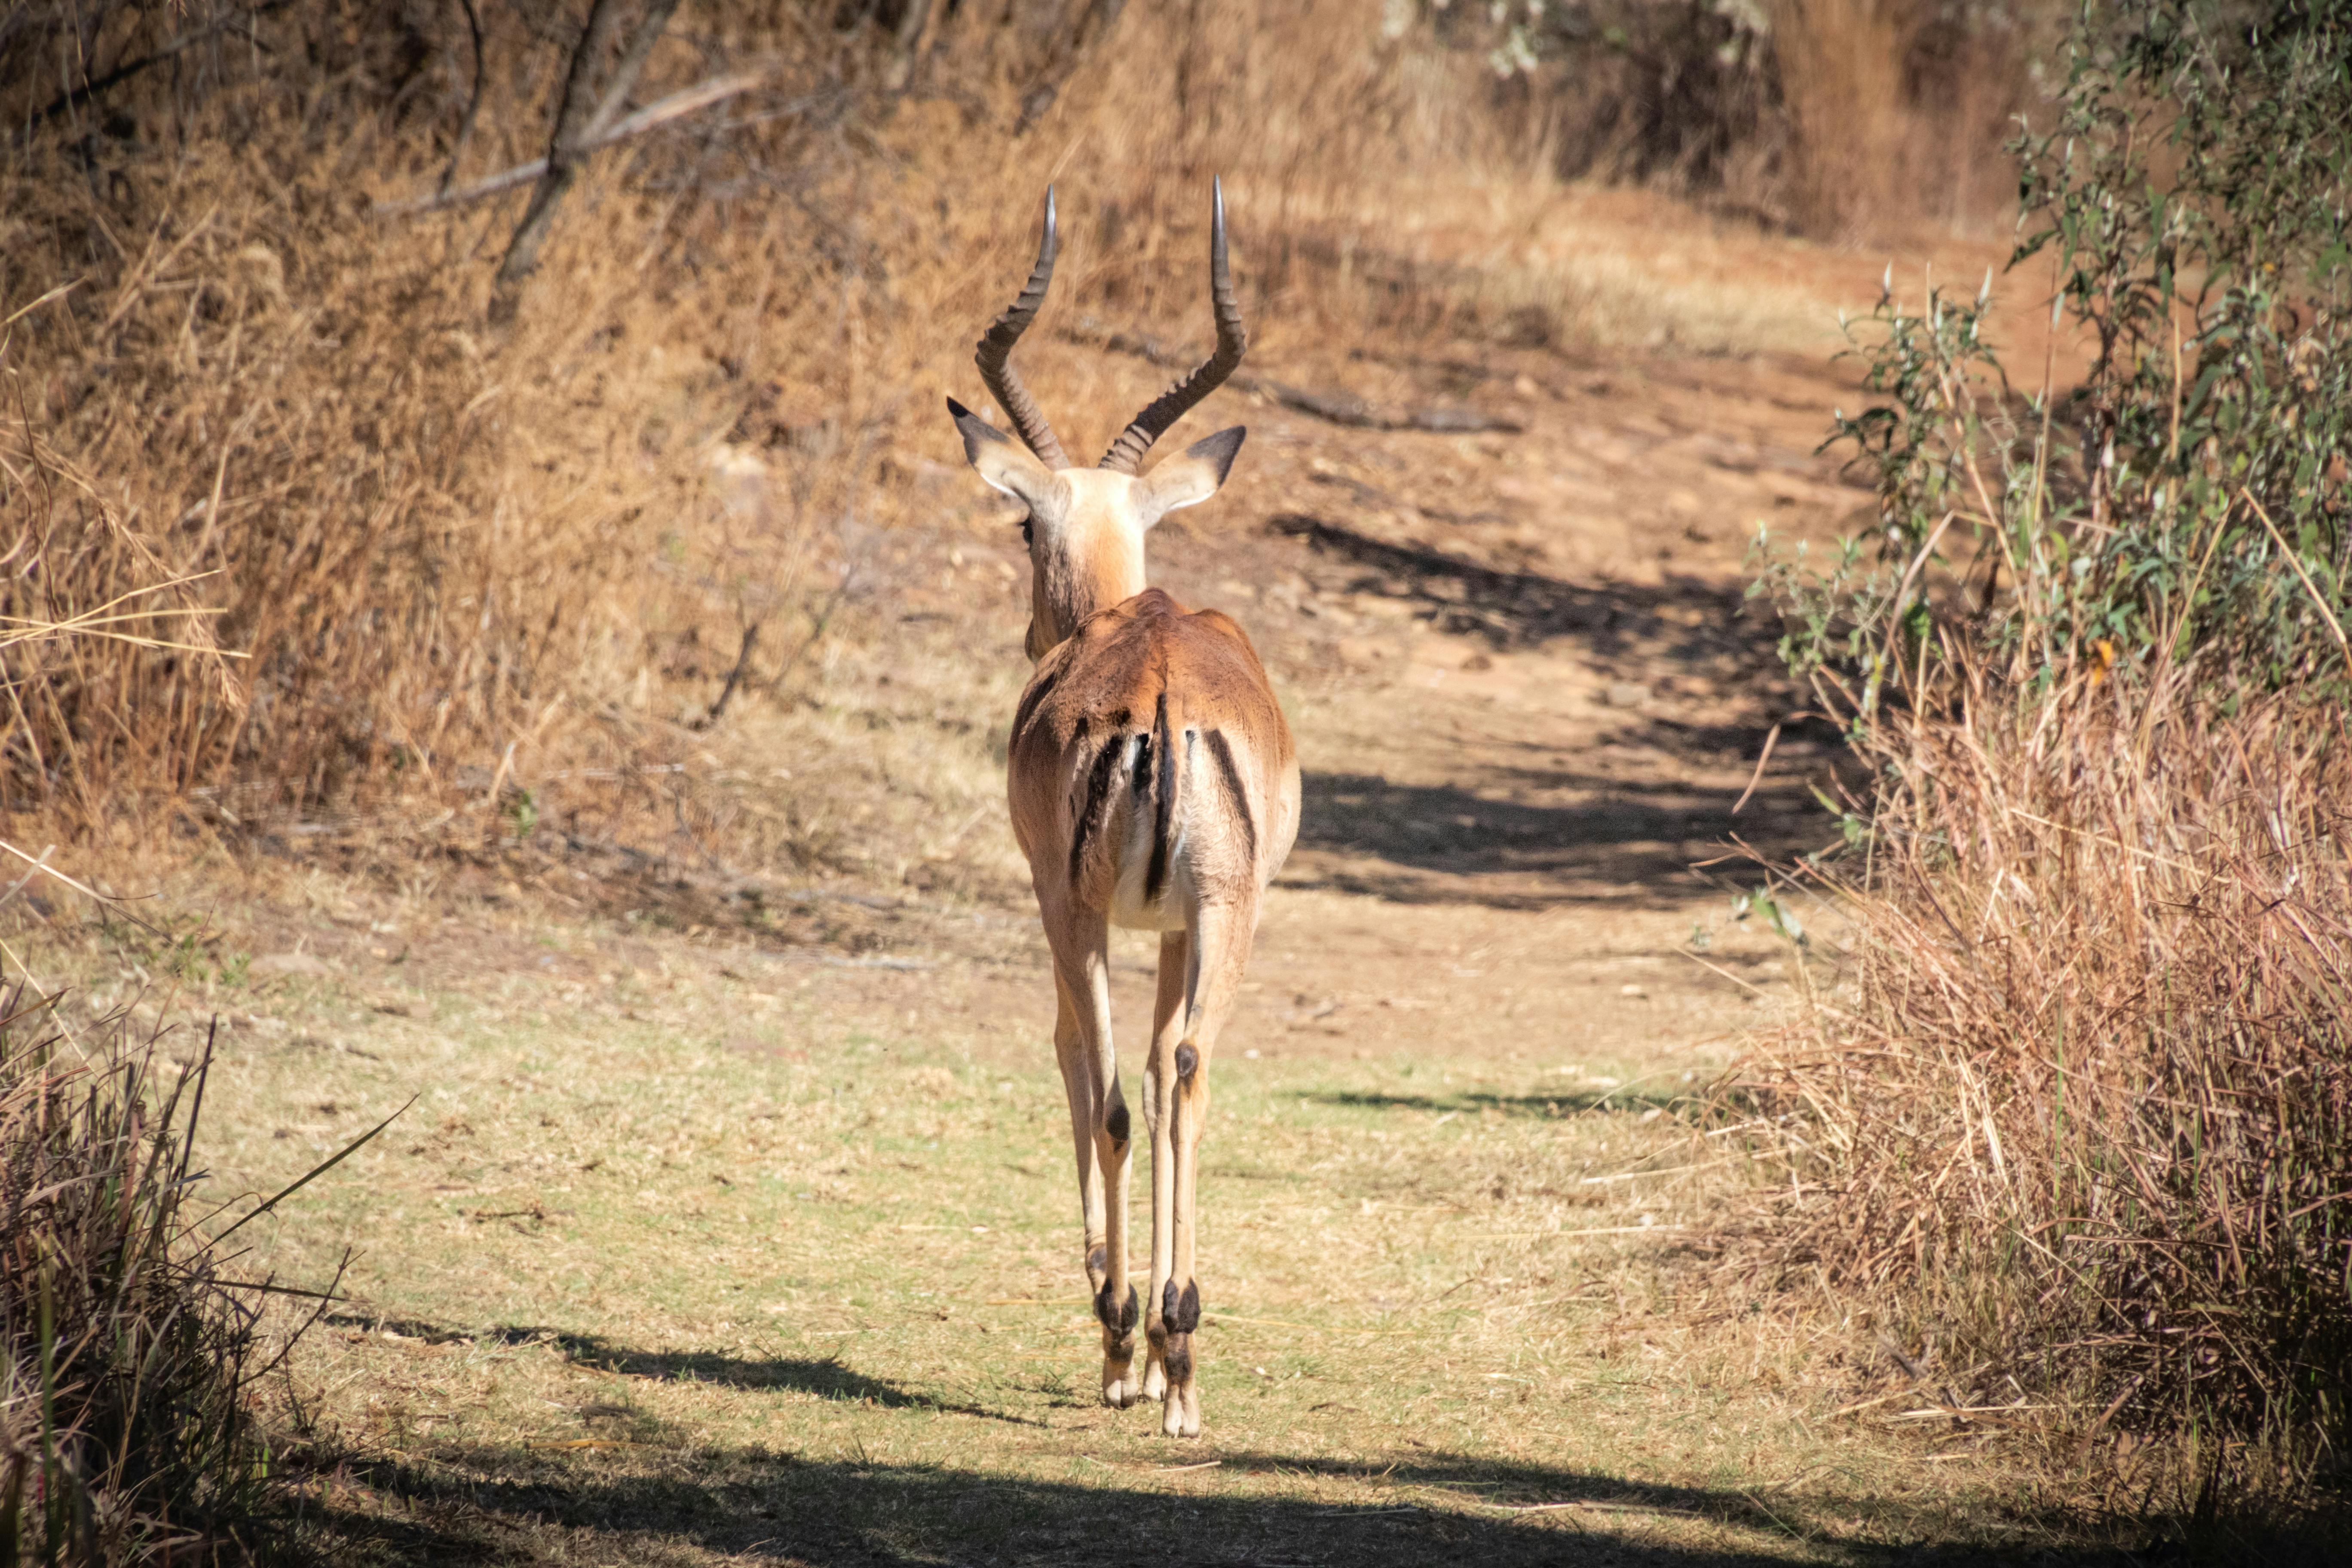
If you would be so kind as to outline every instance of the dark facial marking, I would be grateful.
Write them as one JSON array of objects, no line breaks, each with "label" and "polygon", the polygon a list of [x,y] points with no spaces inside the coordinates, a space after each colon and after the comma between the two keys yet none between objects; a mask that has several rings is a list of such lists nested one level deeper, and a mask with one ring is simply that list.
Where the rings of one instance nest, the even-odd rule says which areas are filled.
[{"label": "dark facial marking", "polygon": [[1221,773],[1227,792],[1246,838],[1250,858],[1255,861],[1257,845],[1257,838],[1247,797],[1230,744],[1221,731],[1211,731],[1205,735],[1209,750]]}]

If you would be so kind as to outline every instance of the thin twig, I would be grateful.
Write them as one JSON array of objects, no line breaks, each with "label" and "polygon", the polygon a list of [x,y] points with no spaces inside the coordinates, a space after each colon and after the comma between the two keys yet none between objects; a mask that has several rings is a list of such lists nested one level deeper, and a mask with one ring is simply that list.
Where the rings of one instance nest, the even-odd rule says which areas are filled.
[{"label": "thin twig", "polygon": [[1765,770],[1781,732],[1781,723],[1776,722],[1770,729],[1753,773],[1748,784],[1731,809],[1730,815],[1736,816],[1752,796],[1761,781]]},{"label": "thin twig", "polygon": [[2286,557],[2288,563],[2305,587],[2319,613],[2325,619],[2346,658],[2347,666],[2352,666],[2352,640],[2347,640],[2346,631],[2304,567],[2296,552],[2290,547],[2260,502],[2247,488],[2242,487],[2240,494],[2248,503]]}]

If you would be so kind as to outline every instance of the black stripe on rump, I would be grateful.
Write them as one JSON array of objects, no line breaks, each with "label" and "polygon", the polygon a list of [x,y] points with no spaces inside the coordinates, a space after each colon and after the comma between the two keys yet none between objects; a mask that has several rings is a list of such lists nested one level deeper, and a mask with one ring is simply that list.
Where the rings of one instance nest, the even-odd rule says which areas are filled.
[{"label": "black stripe on rump", "polygon": [[1236,763],[1227,740],[1220,731],[1210,731],[1206,737],[1209,749],[1220,770],[1247,839],[1250,858],[1254,861],[1257,851],[1257,839],[1248,801]]},{"label": "black stripe on rump", "polygon": [[1090,835],[1100,831],[1110,808],[1113,782],[1124,747],[1123,738],[1114,734],[1098,749],[1089,773],[1086,793],[1076,819],[1069,856],[1069,879],[1074,889],[1078,884],[1084,854]]},{"label": "black stripe on rump", "polygon": [[1158,698],[1153,733],[1158,768],[1155,793],[1155,827],[1144,889],[1146,904],[1159,900],[1166,878],[1176,791],[1176,756],[1170,738],[1167,697],[1164,687]]}]

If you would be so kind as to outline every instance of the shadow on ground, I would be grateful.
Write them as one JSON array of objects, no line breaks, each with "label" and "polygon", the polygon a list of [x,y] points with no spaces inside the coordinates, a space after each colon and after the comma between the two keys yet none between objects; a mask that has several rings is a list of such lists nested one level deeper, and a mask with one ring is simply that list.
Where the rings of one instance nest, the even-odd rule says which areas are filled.
[{"label": "shadow on ground", "polygon": [[1759,852],[1777,857],[1811,847],[1826,831],[1804,837],[1799,826],[1814,814],[1800,785],[1784,784],[1759,791],[1736,826],[1729,811],[1738,795],[1676,784],[1647,786],[1599,778],[1572,780],[1558,773],[1543,780],[1547,787],[1590,787],[1599,798],[1563,805],[1497,800],[1453,784],[1402,784],[1376,775],[1309,773],[1302,778],[1302,820],[1297,847],[1308,857],[1283,877],[1286,885],[1326,889],[1405,903],[1475,902],[1498,908],[1540,910],[1572,897],[1623,902],[1678,903],[1698,888],[1694,863],[1733,852],[1718,843],[1737,826]]},{"label": "shadow on ground", "polygon": [[1600,1110],[1651,1110],[1701,1103],[1701,1097],[1692,1093],[1689,1087],[1662,1079],[1646,1085],[1638,1080],[1622,1087],[1525,1095],[1504,1095],[1483,1090],[1424,1096],[1362,1091],[1328,1091],[1307,1094],[1305,1099],[1336,1108],[1377,1110],[1417,1110],[1437,1114],[1491,1111],[1505,1115],[1555,1119]]},{"label": "shadow on ground", "polygon": [[[1732,1568],[1787,1562],[1793,1548],[1818,1561],[1942,1568],[2003,1561],[2083,1567],[2150,1561],[2116,1549],[2054,1549],[2036,1522],[2011,1523],[2002,1541],[1931,1546],[1925,1534],[1952,1534],[1950,1521],[1913,1520],[1890,1505],[1841,1497],[1774,1495],[1769,1502],[1742,1490],[1652,1485],[1569,1468],[1493,1463],[1442,1453],[1362,1464],[1244,1452],[1219,1455],[1208,1445],[1169,1450],[1172,1460],[1221,1459],[1209,1478],[1058,1482],[956,1469],[810,1458],[759,1448],[669,1453],[619,1461],[453,1447],[404,1458],[348,1461],[338,1475],[368,1489],[329,1510],[321,1522],[342,1560],[450,1564],[683,1561],[688,1551],[819,1565],[1165,1562],[1258,1568],[1312,1563],[1383,1568],[1471,1561],[1487,1568],[1591,1563],[1638,1568]],[[1305,1473],[1336,1484],[1378,1482],[1383,1495],[1363,1505],[1230,1494],[1203,1488],[1293,1483]],[[1706,1547],[1661,1543],[1659,1525],[1686,1533],[1705,1529],[1723,1543]]]},{"label": "shadow on ground", "polygon": [[[1386,595],[1420,604],[1442,631],[1483,637],[1497,648],[1538,644],[1558,637],[1575,636],[1603,668],[1627,656],[1694,661],[1727,653],[1748,654],[1762,668],[1772,664],[1769,640],[1753,625],[1739,625],[1747,602],[1739,585],[1678,577],[1654,587],[1616,584],[1588,587],[1534,572],[1500,570],[1424,544],[1391,542],[1309,514],[1284,512],[1265,524],[1268,534],[1303,539],[1315,552],[1362,568],[1349,591]],[[1709,613],[1696,626],[1684,626],[1660,613],[1672,606],[1697,606]]]},{"label": "shadow on ground", "polygon": [[649,1351],[616,1345],[601,1336],[543,1328],[509,1325],[470,1331],[412,1320],[341,1313],[324,1319],[330,1325],[357,1328],[437,1343],[470,1342],[511,1345],[547,1344],[573,1363],[623,1377],[675,1383],[698,1383],[730,1388],[788,1390],[832,1400],[867,1404],[889,1409],[925,1409],[1026,1426],[1044,1425],[1030,1418],[916,1391],[858,1373],[835,1359],[749,1358],[698,1351]]}]

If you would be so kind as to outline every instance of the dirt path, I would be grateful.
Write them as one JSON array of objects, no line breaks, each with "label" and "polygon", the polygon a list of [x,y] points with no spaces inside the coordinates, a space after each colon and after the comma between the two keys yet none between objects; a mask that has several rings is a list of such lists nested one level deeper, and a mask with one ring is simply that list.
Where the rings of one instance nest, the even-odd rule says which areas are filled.
[{"label": "dirt path", "polygon": [[[1095,1563],[1125,1556],[1225,1563],[1870,1561],[1905,1543],[2002,1539],[2000,1458],[1831,1415],[1888,1390],[1850,1336],[1795,1335],[1759,1292],[1712,1269],[1707,1221],[1738,1188],[1678,1103],[1789,981],[1780,947],[1727,919],[1726,883],[1694,869],[1731,831],[1778,852],[1825,831],[1805,792],[1829,767],[1823,738],[1793,722],[1739,817],[1763,736],[1793,705],[1738,572],[1757,520],[1817,537],[1860,500],[1811,450],[1835,384],[1767,360],[1578,368],[1537,356],[1468,373],[1336,362],[1282,369],[1382,402],[1457,398],[1526,428],[1469,437],[1349,431],[1271,405],[1254,410],[1245,481],[1156,541],[1158,573],[1180,597],[1232,608],[1261,641],[1303,743],[1307,817],[1221,1061],[1204,1179],[1206,1436],[1163,1444],[1150,1413],[1102,1410],[1080,1276],[1041,943],[1015,890],[961,900],[832,884],[779,894],[763,930],[662,931],[635,913],[692,881],[583,852],[487,900],[312,873],[292,899],[223,914],[258,957],[231,1009],[211,1134],[224,1177],[266,1188],[404,1101],[422,1099],[268,1237],[260,1264],[313,1279],[352,1245],[347,1302],[296,1359],[285,1408],[329,1458],[317,1495],[344,1562]],[[1012,535],[983,511],[923,545],[956,565],[905,604],[910,660],[999,569]],[[1119,951],[1123,1037],[1134,1059],[1148,984],[1141,940]],[[120,990],[103,944],[58,941],[48,956]],[[595,887],[628,914],[562,912]]]}]

